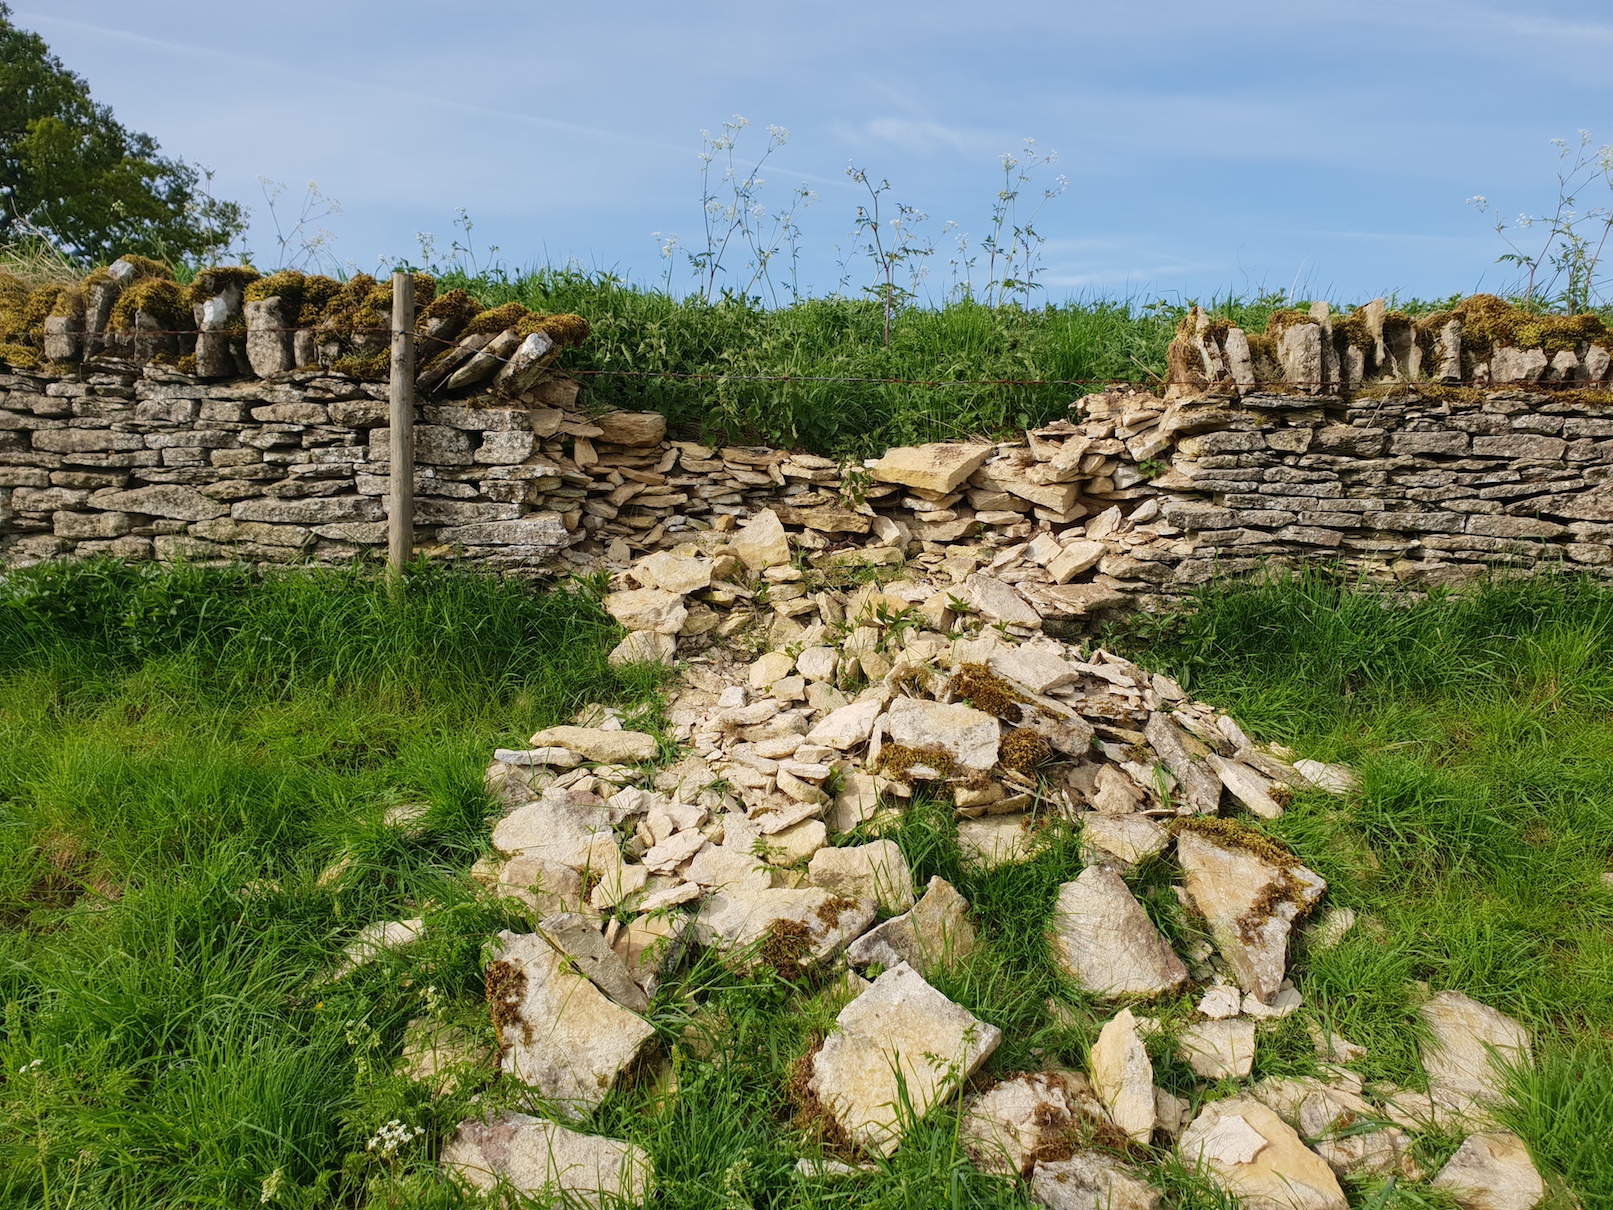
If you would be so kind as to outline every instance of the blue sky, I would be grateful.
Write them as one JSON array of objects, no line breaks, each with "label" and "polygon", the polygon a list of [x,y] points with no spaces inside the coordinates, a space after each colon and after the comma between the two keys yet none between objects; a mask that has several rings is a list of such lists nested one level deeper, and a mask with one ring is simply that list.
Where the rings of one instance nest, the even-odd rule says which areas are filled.
[{"label": "blue sky", "polygon": [[[456,208],[469,210],[478,247],[496,243],[509,265],[568,258],[650,280],[663,271],[656,231],[698,241],[700,131],[739,113],[751,119],[737,150],[760,152],[770,122],[792,132],[766,168],[760,199],[776,208],[802,183],[819,195],[801,216],[802,286],[821,292],[836,286],[859,195],[843,173],[850,160],[893,185],[889,197],[922,209],[939,248],[928,285],[944,292],[954,223],[978,246],[1001,178],[997,157],[1029,136],[1060,158],[1027,192],[1066,174],[1070,187],[1042,210],[1043,285],[1055,301],[1074,294],[1176,299],[1272,288],[1352,302],[1391,292],[1428,297],[1508,284],[1499,239],[1466,199],[1480,193],[1506,213],[1547,209],[1555,200],[1553,139],[1584,129],[1613,142],[1613,0],[1569,4],[1361,0],[1329,5],[1263,2],[1088,4],[1000,0],[994,3],[613,3],[550,5],[282,0],[269,6],[164,1],[14,0],[15,20],[38,31],[122,121],[216,171],[216,190],[254,208],[251,246],[261,267],[278,256],[257,177],[288,183],[279,209],[291,213],[310,178],[343,206],[329,221],[338,259],[373,271],[380,256],[419,258],[416,230],[450,243]],[[866,263],[853,263],[853,287],[872,279]]]}]

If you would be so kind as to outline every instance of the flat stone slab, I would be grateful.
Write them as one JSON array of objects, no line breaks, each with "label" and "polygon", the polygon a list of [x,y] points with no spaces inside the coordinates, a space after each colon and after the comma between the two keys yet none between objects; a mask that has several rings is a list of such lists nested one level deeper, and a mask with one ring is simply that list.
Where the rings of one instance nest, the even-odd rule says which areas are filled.
[{"label": "flat stone slab", "polygon": [[750,960],[805,967],[821,964],[836,955],[871,926],[877,913],[872,900],[856,900],[819,887],[756,889],[730,887],[708,896],[695,919],[696,937],[703,944],[728,953],[759,947]]},{"label": "flat stone slab", "polygon": [[1185,1027],[1178,1036],[1178,1051],[1197,1074],[1208,1079],[1246,1078],[1251,1072],[1256,1046],[1256,1023],[1248,1017],[1210,1020]]},{"label": "flat stone slab", "polygon": [[1079,1073],[1054,1071],[1019,1075],[1005,1080],[968,1101],[960,1128],[960,1139],[971,1160],[983,1171],[1008,1176],[1028,1177],[1041,1150],[1061,1143],[1081,1112],[1102,1113],[1085,1077]]},{"label": "flat stone slab", "polygon": [[564,1113],[583,1118],[600,1104],[616,1081],[654,1036],[654,1029],[642,1018],[610,1000],[540,935],[500,932],[487,975],[489,1005],[500,1044],[500,1069],[533,1087]]},{"label": "flat stone slab", "polygon": [[658,755],[659,747],[654,737],[642,732],[627,730],[609,730],[571,726],[555,726],[532,735],[530,742],[533,747],[554,746],[566,748],[596,762],[616,764],[630,764],[652,760]]},{"label": "flat stone slab", "polygon": [[1060,886],[1050,938],[1056,963],[1085,989],[1101,997],[1152,996],[1175,990],[1186,983],[1189,971],[1151,922],[1120,876],[1104,866],[1089,866],[1073,881]]},{"label": "flat stone slab", "polygon": [[463,1120],[441,1151],[441,1164],[474,1189],[490,1193],[504,1182],[522,1195],[558,1197],[567,1205],[584,1205],[589,1207],[641,1205],[653,1190],[653,1165],[650,1155],[641,1148],[621,1140],[579,1133],[551,1121],[508,1110],[494,1118]]},{"label": "flat stone slab", "polygon": [[1147,1053],[1135,1018],[1129,1009],[1123,1009],[1103,1027],[1089,1054],[1089,1067],[1094,1091],[1114,1125],[1136,1142],[1148,1143],[1155,1121],[1155,1097],[1152,1065]]},{"label": "flat stone slab", "polygon": [[987,772],[997,764],[1000,727],[998,718],[962,704],[945,704],[917,698],[899,697],[890,704],[888,715],[889,736],[892,743],[918,749],[939,748],[952,758],[960,771]]},{"label": "flat stone slab", "polygon": [[887,1156],[894,1154],[902,1139],[902,1120],[895,1107],[899,1104],[898,1071],[914,1114],[921,1117],[971,1076],[1002,1041],[1000,1029],[979,1020],[935,990],[912,968],[903,963],[886,971],[838,1014],[834,1031],[813,1058],[808,1086],[838,1126],[861,1148]]},{"label": "flat stone slab", "polygon": [[899,484],[944,494],[952,493],[993,454],[995,447],[989,444],[934,443],[913,447],[901,447],[888,450],[872,469],[872,476],[876,481]]},{"label": "flat stone slab", "polygon": [[893,840],[881,839],[863,845],[821,848],[812,857],[808,866],[808,879],[812,884],[861,900],[873,900],[886,911],[902,912],[912,907],[915,901],[912,884],[912,873],[900,849]]},{"label": "flat stone slab", "polygon": [[1097,1152],[1078,1152],[1061,1161],[1037,1161],[1031,1181],[1031,1197],[1035,1202],[1052,1210],[1155,1210],[1160,1200],[1160,1193],[1110,1156]]}]

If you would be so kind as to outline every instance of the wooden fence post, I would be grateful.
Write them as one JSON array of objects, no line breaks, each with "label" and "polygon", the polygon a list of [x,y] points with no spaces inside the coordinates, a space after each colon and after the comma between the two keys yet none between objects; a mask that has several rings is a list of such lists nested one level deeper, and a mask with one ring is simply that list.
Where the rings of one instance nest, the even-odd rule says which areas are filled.
[{"label": "wooden fence post", "polygon": [[390,374],[389,573],[397,578],[412,555],[413,539],[414,449],[413,427],[414,405],[415,358],[413,331],[415,319],[414,286],[412,275],[402,270],[393,273],[393,303]]}]

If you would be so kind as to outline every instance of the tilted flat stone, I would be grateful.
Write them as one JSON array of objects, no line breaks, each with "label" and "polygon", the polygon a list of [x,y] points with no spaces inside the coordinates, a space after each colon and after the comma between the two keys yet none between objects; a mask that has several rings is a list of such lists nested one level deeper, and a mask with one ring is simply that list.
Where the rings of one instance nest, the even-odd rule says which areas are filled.
[{"label": "tilted flat stone", "polygon": [[608,654],[607,661],[611,668],[643,663],[672,666],[676,653],[676,639],[672,636],[650,631],[633,631]]},{"label": "tilted flat stone", "polygon": [[610,1138],[583,1134],[549,1121],[509,1110],[494,1118],[463,1120],[442,1150],[442,1165],[476,1190],[491,1194],[503,1182],[520,1194],[532,1197],[559,1197],[568,1205],[610,1207],[642,1205],[653,1190],[653,1163],[648,1153],[636,1145]]},{"label": "tilted flat stone", "polygon": [[1433,1189],[1449,1194],[1463,1210],[1530,1210],[1544,1198],[1544,1184],[1522,1139],[1510,1132],[1471,1134],[1431,1183]]},{"label": "tilted flat stone", "polygon": [[1211,751],[1205,758],[1205,763],[1236,801],[1251,813],[1262,819],[1276,819],[1283,814],[1284,809],[1273,793],[1275,783],[1255,770],[1237,761],[1224,758]]},{"label": "tilted flat stone", "polygon": [[1199,814],[1214,815],[1218,810],[1222,787],[1222,782],[1205,761],[1208,753],[1203,744],[1183,732],[1165,712],[1156,711],[1151,714],[1145,730],[1146,738],[1163,765],[1177,778],[1180,797]]},{"label": "tilted flat stone", "polygon": [[577,752],[592,761],[615,764],[631,764],[655,759],[660,747],[654,737],[644,733],[628,730],[608,730],[571,726],[555,726],[537,733],[529,740],[533,747],[558,746]]},{"label": "tilted flat stone", "polygon": [[1431,1036],[1421,1047],[1421,1060],[1429,1078],[1429,1091],[1437,1113],[1459,1119],[1465,1118],[1477,1125],[1491,1122],[1488,1108],[1506,1098],[1505,1065],[1528,1065],[1532,1055],[1528,1032],[1514,1019],[1458,991],[1447,991],[1435,995],[1418,1011]]},{"label": "tilted flat stone", "polygon": [[598,872],[621,864],[620,853],[607,808],[570,803],[555,797],[545,797],[515,810],[495,823],[492,838],[495,849],[511,856],[529,856],[577,870],[589,869]]},{"label": "tilted flat stone", "polygon": [[1269,1005],[1276,996],[1286,973],[1287,940],[1294,920],[1318,901],[1327,888],[1323,878],[1296,862],[1282,865],[1249,849],[1188,828],[1177,836],[1177,853],[1189,898],[1209,922],[1216,947],[1231,967],[1244,990]]},{"label": "tilted flat stone", "polygon": [[584,896],[581,870],[537,856],[517,855],[500,865],[492,890],[500,897],[519,900],[533,912],[545,914],[557,911],[576,910],[582,906]]},{"label": "tilted flat stone", "polygon": [[787,534],[776,512],[771,509],[763,509],[729,539],[729,548],[753,571],[761,571],[771,567],[787,565],[790,560],[790,548]]},{"label": "tilted flat stone", "polygon": [[932,971],[952,966],[971,953],[978,937],[969,917],[967,900],[948,882],[938,875],[932,877],[923,895],[909,912],[886,921],[856,939],[847,950],[848,961],[859,968],[876,962],[889,968],[905,961],[926,978]]},{"label": "tilted flat stone", "polygon": [[975,610],[988,617],[1006,624],[1038,629],[1042,623],[1041,615],[1012,586],[984,573],[977,572],[969,576],[962,587],[961,593]]},{"label": "tilted flat stone", "polygon": [[995,446],[987,444],[934,443],[915,447],[902,447],[888,450],[872,469],[872,476],[877,481],[904,485],[944,494],[953,492],[993,454]]},{"label": "tilted flat stone", "polygon": [[969,1157],[980,1170],[1000,1175],[1029,1176],[1040,1150],[1060,1144],[1082,1111],[1101,1116],[1102,1110],[1085,1077],[1077,1072],[1050,1072],[1016,1075],[968,1101],[958,1134]]},{"label": "tilted flat stone", "polygon": [[891,742],[914,748],[939,748],[951,756],[961,771],[987,772],[997,764],[1000,724],[994,716],[962,704],[945,704],[912,697],[898,697],[889,706],[888,723]]},{"label": "tilted flat stone", "polygon": [[1190,1169],[1200,1165],[1223,1189],[1237,1197],[1247,1210],[1347,1210],[1347,1202],[1333,1172],[1323,1160],[1305,1146],[1298,1134],[1268,1107],[1248,1097],[1237,1097],[1209,1103],[1184,1131],[1178,1143],[1180,1158]]},{"label": "tilted flat stone", "polygon": [[1113,1123],[1136,1142],[1146,1143],[1151,1136],[1155,1119],[1153,1070],[1133,1015],[1129,1009],[1123,1009],[1103,1027],[1089,1054],[1089,1068],[1094,1092]]},{"label": "tilted flat stone", "polygon": [[813,884],[860,900],[875,900],[884,910],[899,912],[911,908],[915,903],[910,867],[895,841],[881,839],[863,845],[822,848],[813,855],[808,866],[808,879]]},{"label": "tilted flat stone", "polygon": [[600,441],[636,447],[653,446],[664,440],[667,429],[666,417],[657,412],[646,412],[619,410],[606,413],[592,420],[602,429]]},{"label": "tilted flat stone", "polygon": [[597,922],[586,919],[578,913],[566,912],[547,915],[538,922],[538,933],[557,950],[573,962],[576,970],[620,1006],[642,1014],[649,1009],[649,999],[631,977],[621,957],[606,944]]},{"label": "tilted flat stone", "polygon": [[999,1045],[1002,1033],[944,997],[905,963],[886,971],[837,1015],[836,1028],[813,1058],[809,1087],[841,1130],[856,1144],[889,1157],[901,1143],[903,1125],[899,1111],[898,1072],[914,1114],[920,1118],[971,1076]]},{"label": "tilted flat stone", "polygon": [[1111,1156],[1096,1151],[1079,1151],[1066,1159],[1037,1161],[1031,1181],[1031,1197],[1035,1202],[1052,1210],[1155,1210],[1160,1200],[1160,1193],[1126,1168]]},{"label": "tilted flat stone", "polygon": [[[756,889],[730,887],[711,894],[702,905],[695,921],[696,937],[703,944],[725,952],[743,951],[759,942],[763,952],[773,945],[781,954],[801,967],[819,965],[838,954],[873,923],[877,911],[873,901],[859,901],[819,887]],[[754,960],[766,960],[766,952],[756,955]]]},{"label": "tilted flat stone", "polygon": [[642,1018],[610,1000],[540,935],[500,932],[487,973],[488,999],[499,1041],[501,1070],[533,1087],[563,1112],[579,1118],[597,1108],[621,1074],[637,1059],[656,1031]]},{"label": "tilted flat stone", "polygon": [[988,666],[991,670],[1024,686],[1034,693],[1045,694],[1075,683],[1080,675],[1070,662],[1054,651],[1045,647],[1028,646],[1000,648],[988,657]]},{"label": "tilted flat stone", "polygon": [[1150,996],[1178,989],[1189,979],[1187,969],[1155,927],[1119,875],[1103,866],[1090,866],[1073,881],[1060,885],[1050,936],[1055,962],[1085,989],[1101,997]]},{"label": "tilted flat stone", "polygon": [[1151,818],[1140,814],[1112,815],[1093,813],[1084,818],[1082,830],[1082,858],[1093,864],[1106,861],[1116,863],[1123,869],[1127,869],[1163,851],[1170,842],[1170,834]]},{"label": "tilted flat stone", "polygon": [[817,723],[806,736],[806,743],[829,746],[841,751],[848,751],[867,743],[871,737],[874,726],[884,707],[877,698],[851,703],[833,711]]}]

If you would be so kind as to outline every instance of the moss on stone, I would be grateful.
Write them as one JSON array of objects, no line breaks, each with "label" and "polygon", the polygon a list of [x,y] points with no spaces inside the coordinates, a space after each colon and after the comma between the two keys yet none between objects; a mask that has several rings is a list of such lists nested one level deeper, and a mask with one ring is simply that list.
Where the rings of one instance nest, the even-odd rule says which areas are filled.
[{"label": "moss on stone", "polygon": [[1005,767],[1029,777],[1034,777],[1037,769],[1052,757],[1052,750],[1045,738],[1029,728],[1017,728],[999,741],[999,762]]},{"label": "moss on stone", "polygon": [[1184,831],[1192,831],[1227,846],[1244,849],[1271,865],[1281,868],[1297,866],[1302,863],[1293,852],[1273,838],[1253,828],[1229,819],[1210,816],[1190,816],[1177,819],[1171,825],[1172,835],[1178,835]]},{"label": "moss on stone", "polygon": [[1268,320],[1266,335],[1274,339],[1280,338],[1283,333],[1294,327],[1307,324],[1319,326],[1319,321],[1307,312],[1292,308],[1287,308],[1274,311]]},{"label": "moss on stone", "polygon": [[188,301],[193,305],[204,303],[232,286],[238,287],[243,291],[262,276],[256,269],[249,266],[212,266],[198,272],[188,289]]},{"label": "moss on stone", "polygon": [[945,780],[953,776],[956,770],[955,759],[940,747],[921,747],[887,742],[881,749],[878,763],[873,771],[903,782],[912,780],[914,766],[922,766],[934,770],[939,780]]},{"label": "moss on stone", "polygon": [[39,367],[41,356],[37,350],[18,343],[0,343],[0,362],[5,364],[16,370],[29,370]]},{"label": "moss on stone", "polygon": [[297,326],[310,328],[316,325],[327,308],[342,288],[342,283],[333,278],[321,275],[308,275],[303,278],[301,294],[301,305],[297,320]]},{"label": "moss on stone", "polygon": [[277,297],[281,300],[282,314],[294,322],[301,310],[305,275],[295,270],[283,270],[252,282],[245,288],[244,300],[248,302],[262,301],[272,297]]},{"label": "moss on stone", "polygon": [[984,664],[966,663],[961,665],[951,679],[951,689],[955,695],[967,699],[975,708],[1009,723],[1018,723],[1024,717],[1019,703],[1026,700],[1018,694],[1000,677],[993,673]]},{"label": "moss on stone", "polygon": [[184,289],[170,279],[142,278],[121,292],[109,316],[109,327],[113,330],[127,330],[133,328],[136,312],[144,312],[157,322],[159,328],[168,331],[188,330],[194,327],[192,311]]},{"label": "moss on stone", "polygon": [[20,336],[27,332],[25,316],[31,292],[26,282],[12,274],[0,272],[0,336]]},{"label": "moss on stone", "polygon": [[373,354],[348,354],[337,359],[332,366],[334,370],[358,379],[371,380],[386,380],[390,375],[390,350],[383,350]]},{"label": "moss on stone", "polygon": [[493,335],[517,326],[529,315],[528,308],[517,302],[510,302],[501,306],[484,310],[471,319],[464,329],[463,335],[487,334]]}]

